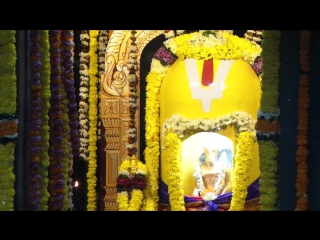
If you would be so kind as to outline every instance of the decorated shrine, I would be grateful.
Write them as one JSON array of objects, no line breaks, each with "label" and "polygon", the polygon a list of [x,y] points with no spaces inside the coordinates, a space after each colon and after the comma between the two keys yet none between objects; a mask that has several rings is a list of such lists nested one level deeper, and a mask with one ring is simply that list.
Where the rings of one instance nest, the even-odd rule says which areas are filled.
[{"label": "decorated shrine", "polygon": [[278,211],[285,210],[296,211],[319,210],[319,189],[319,128],[317,113],[311,120],[310,111],[317,112],[319,100],[317,96],[319,75],[316,65],[320,60],[319,42],[320,32],[316,30],[0,30],[0,79],[2,98],[0,105],[0,210],[7,211],[21,210],[36,211]]}]

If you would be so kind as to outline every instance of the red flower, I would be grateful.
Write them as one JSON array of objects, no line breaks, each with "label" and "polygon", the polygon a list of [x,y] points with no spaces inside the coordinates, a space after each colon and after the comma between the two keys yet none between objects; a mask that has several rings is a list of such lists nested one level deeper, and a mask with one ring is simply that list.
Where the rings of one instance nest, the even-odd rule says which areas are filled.
[{"label": "red flower", "polygon": [[135,175],[133,179],[132,180],[133,187],[134,189],[138,189],[142,190],[146,188],[146,186],[147,186],[145,177],[139,176],[140,175]]},{"label": "red flower", "polygon": [[126,177],[127,178],[117,178],[117,187],[124,188],[128,188],[130,186],[131,182],[130,178]]}]

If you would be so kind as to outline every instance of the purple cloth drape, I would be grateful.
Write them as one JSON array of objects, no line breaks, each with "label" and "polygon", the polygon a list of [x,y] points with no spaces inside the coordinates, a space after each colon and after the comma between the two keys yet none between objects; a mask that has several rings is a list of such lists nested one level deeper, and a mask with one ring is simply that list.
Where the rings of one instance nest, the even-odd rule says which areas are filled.
[{"label": "purple cloth drape", "polygon": [[[208,204],[208,210],[211,211],[218,211],[218,207],[217,204],[231,204],[232,192],[227,193],[222,195],[220,195],[213,201],[209,201]],[[257,198],[260,196],[259,187],[259,179],[261,178],[258,178],[248,186],[248,193],[246,199],[247,200],[249,200]],[[169,200],[168,187],[162,180],[160,180],[159,185],[159,197],[160,203],[165,204],[169,204]],[[206,203],[206,201],[201,198],[192,196],[184,196],[185,203],[189,203],[203,201],[201,202]]]}]

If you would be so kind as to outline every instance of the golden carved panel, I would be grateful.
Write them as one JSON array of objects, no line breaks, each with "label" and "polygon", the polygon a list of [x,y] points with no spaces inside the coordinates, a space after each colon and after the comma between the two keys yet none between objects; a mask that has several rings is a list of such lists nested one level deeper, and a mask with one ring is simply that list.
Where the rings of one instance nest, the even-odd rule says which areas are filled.
[{"label": "golden carved panel", "polygon": [[104,199],[104,204],[105,206],[104,211],[118,211],[118,206],[116,201],[117,197],[117,189],[114,187],[104,187],[104,188],[106,192]]},{"label": "golden carved panel", "polygon": [[128,117],[130,116],[129,109],[129,101],[127,100],[121,100],[120,105],[121,103],[121,117]]},{"label": "golden carved panel", "polygon": [[[118,172],[118,168],[122,160],[128,158],[128,149],[134,145],[128,142],[129,126],[130,115],[129,112],[129,83],[127,78],[129,71],[127,67],[129,52],[129,48],[131,45],[131,30],[109,30],[110,36],[106,50],[105,59],[105,73],[101,75],[100,108],[100,112],[102,124],[105,129],[106,146],[103,146],[106,153],[106,182],[105,211],[111,211],[116,208],[115,201],[109,200],[116,197],[116,190],[113,192],[116,185],[116,179]],[[138,48],[137,59],[138,68],[136,72],[139,79],[140,73],[140,62],[141,54],[146,45],[153,39],[163,33],[163,30],[136,30],[137,33],[135,34],[137,47]],[[139,148],[140,128],[139,120],[140,118],[140,101],[138,101],[138,110],[136,114],[137,141],[134,146],[137,147],[137,158],[139,158],[140,146]],[[137,90],[138,96],[140,92],[140,88],[138,85]]]},{"label": "golden carved panel", "polygon": [[105,118],[109,118],[118,117],[120,116],[120,105],[119,100],[110,100],[104,99],[103,103],[104,103],[101,107],[101,117]]},{"label": "golden carved panel", "polygon": [[116,181],[118,173],[119,161],[118,162],[119,156],[119,151],[116,151],[108,150],[106,156],[106,162],[107,160],[106,169],[107,174],[106,177],[106,186],[109,187],[116,187]]}]

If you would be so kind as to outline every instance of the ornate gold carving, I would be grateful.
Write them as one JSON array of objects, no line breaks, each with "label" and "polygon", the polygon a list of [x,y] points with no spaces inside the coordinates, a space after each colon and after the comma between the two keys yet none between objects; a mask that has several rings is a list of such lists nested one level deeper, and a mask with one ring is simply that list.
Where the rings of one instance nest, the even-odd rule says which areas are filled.
[{"label": "ornate gold carving", "polygon": [[102,91],[106,94],[110,96],[119,96],[123,97],[128,95],[129,93],[128,88],[125,88],[127,84],[127,80],[126,77],[128,74],[128,70],[126,67],[126,63],[125,61],[121,59],[116,62],[116,60],[114,56],[110,55],[106,57],[106,70],[105,74],[101,74],[102,84],[101,82],[102,87]]},{"label": "ornate gold carving", "polygon": [[114,187],[104,187],[104,188],[106,192],[104,199],[105,208],[103,209],[106,211],[118,211],[118,208],[116,200],[117,198],[117,189]]},{"label": "ornate gold carving", "polygon": [[[104,149],[106,152],[106,182],[105,211],[112,211],[117,209],[116,202],[116,189],[112,190],[116,185],[116,180],[118,172],[118,167],[121,163],[122,159],[128,158],[128,147],[133,146],[128,142],[129,126],[130,116],[129,109],[129,82],[127,78],[129,73],[127,66],[129,52],[131,44],[131,30],[109,30],[110,36],[106,50],[105,59],[105,73],[101,75],[101,85],[100,110],[101,118],[105,132],[106,145]],[[153,39],[163,33],[163,30],[137,30],[135,35],[138,51],[137,56],[138,68],[136,72],[137,76],[140,77],[140,62],[141,54],[146,45]],[[138,123],[140,117],[139,106],[136,115],[137,138],[139,138],[140,127]],[[139,140],[136,144],[137,150],[137,158],[139,158]],[[140,89],[138,85],[137,90],[139,95]],[[138,104],[141,102],[138,99]],[[115,191],[114,194],[110,192]]]},{"label": "ornate gold carving", "polygon": [[107,150],[106,162],[107,160],[106,169],[107,174],[106,177],[106,186],[109,187],[116,187],[116,181],[118,173],[118,168],[120,164],[119,159],[119,151],[113,151],[109,150],[108,152]]},{"label": "ornate gold carving", "polygon": [[128,117],[130,116],[129,109],[129,104],[128,100],[121,100],[121,116],[124,117]]},{"label": "ornate gold carving", "polygon": [[102,106],[103,116],[101,117],[119,117],[120,115],[120,111],[119,106],[120,108],[119,100],[104,100],[104,106]]},{"label": "ornate gold carving", "polygon": [[114,118],[112,119],[108,118],[110,119],[102,119],[103,126],[105,127],[105,135],[106,143],[105,150],[120,150],[121,139],[120,138],[120,121],[119,117],[118,119]]},{"label": "ornate gold carving", "polygon": [[121,152],[122,156],[128,156],[128,150],[127,145],[129,144],[127,138],[125,139],[123,139],[122,144],[122,151]]}]

